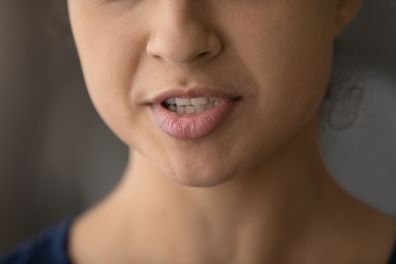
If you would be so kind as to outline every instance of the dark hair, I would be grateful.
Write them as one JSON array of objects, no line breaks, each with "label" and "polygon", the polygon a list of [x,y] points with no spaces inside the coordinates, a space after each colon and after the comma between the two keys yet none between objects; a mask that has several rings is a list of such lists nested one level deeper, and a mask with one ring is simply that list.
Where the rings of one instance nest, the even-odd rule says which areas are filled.
[{"label": "dark hair", "polygon": [[48,25],[49,31],[54,32],[63,36],[71,37],[71,29],[68,15],[67,6],[67,0],[49,0],[50,8],[51,12],[49,14],[48,21]]}]

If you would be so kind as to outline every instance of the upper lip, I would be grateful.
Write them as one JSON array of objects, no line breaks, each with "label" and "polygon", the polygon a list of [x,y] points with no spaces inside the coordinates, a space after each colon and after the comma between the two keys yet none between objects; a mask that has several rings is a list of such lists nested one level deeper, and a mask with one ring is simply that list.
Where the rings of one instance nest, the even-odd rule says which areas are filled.
[{"label": "upper lip", "polygon": [[176,97],[184,98],[203,97],[212,97],[219,98],[225,100],[233,100],[243,98],[239,95],[234,93],[224,91],[219,89],[206,86],[196,86],[188,88],[177,87],[168,89],[160,92],[154,95],[152,99],[148,100],[149,104],[160,104],[165,101],[171,98]]}]

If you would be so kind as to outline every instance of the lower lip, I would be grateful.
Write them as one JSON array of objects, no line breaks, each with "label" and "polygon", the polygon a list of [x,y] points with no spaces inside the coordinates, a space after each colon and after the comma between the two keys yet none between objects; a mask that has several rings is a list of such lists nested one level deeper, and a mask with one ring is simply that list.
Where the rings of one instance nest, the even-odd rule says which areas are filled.
[{"label": "lower lip", "polygon": [[167,109],[159,104],[152,105],[153,114],[158,126],[167,134],[177,139],[190,140],[202,138],[214,132],[224,121],[231,111],[235,108],[236,101],[224,100],[221,104],[207,111],[197,114],[186,114],[180,115]]}]

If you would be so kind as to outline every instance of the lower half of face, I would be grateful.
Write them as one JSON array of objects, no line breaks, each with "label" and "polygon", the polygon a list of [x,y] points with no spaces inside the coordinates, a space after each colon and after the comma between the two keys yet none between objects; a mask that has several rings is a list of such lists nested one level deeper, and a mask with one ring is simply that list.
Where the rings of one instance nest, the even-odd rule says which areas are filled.
[{"label": "lower half of face", "polygon": [[[200,9],[188,8],[187,0],[181,7],[183,1],[165,1],[169,5],[159,5],[160,0],[139,1],[134,5],[119,1],[110,1],[99,5],[85,1],[69,0],[69,5],[73,30],[80,56],[89,92],[98,112],[112,130],[135,151],[146,158],[166,176],[184,185],[193,186],[213,186],[237,177],[242,177],[261,164],[315,119],[328,83],[333,43],[331,16],[315,1],[250,1],[246,2],[224,0],[195,2],[207,4]],[[187,89],[187,85],[212,87],[235,95],[239,98],[210,132],[196,137],[172,135],[159,125],[151,99],[158,93],[175,86]],[[206,59],[195,58],[176,63],[169,62],[172,56],[181,58],[176,45],[178,41],[189,43],[186,39],[180,39],[184,30],[188,33],[205,28],[193,37],[198,39],[208,33],[221,45],[221,49],[216,48],[216,55]],[[167,34],[174,37],[174,42],[161,43],[157,38],[158,54],[148,54],[147,49],[154,34],[160,32],[164,42]],[[205,10],[204,14],[194,10]],[[185,52],[194,50],[178,49]]]}]

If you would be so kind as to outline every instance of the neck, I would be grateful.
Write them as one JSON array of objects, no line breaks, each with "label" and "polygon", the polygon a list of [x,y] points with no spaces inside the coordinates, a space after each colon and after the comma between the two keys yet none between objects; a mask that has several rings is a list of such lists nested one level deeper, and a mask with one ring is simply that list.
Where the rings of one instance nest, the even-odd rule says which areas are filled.
[{"label": "neck", "polygon": [[[328,259],[332,263],[380,263],[378,259],[385,261],[393,242],[394,220],[374,212],[351,197],[332,180],[323,164],[318,146],[317,126],[312,124],[259,165],[242,175],[237,175],[230,181],[208,188],[185,187],[167,178],[151,163],[138,153],[133,153],[123,179],[118,188],[103,202],[82,217],[74,226],[71,238],[71,254],[78,263],[265,263],[319,263],[318,259]],[[366,248],[371,247],[372,240],[381,242],[371,251],[364,254]],[[358,261],[355,256],[362,256]],[[91,254],[98,251],[102,254]]]},{"label": "neck", "polygon": [[[190,256],[197,250],[197,245],[204,253],[213,248],[223,248],[225,253],[229,258],[229,252],[235,252],[234,258],[246,258],[246,251],[258,250],[252,255],[265,254],[263,247],[268,253],[277,254],[275,248],[292,242],[313,218],[317,211],[324,206],[325,200],[323,196],[325,183],[328,179],[328,174],[322,162],[318,148],[317,127],[313,125],[309,127],[299,135],[258,166],[242,175],[236,175],[231,181],[209,188],[186,187],[166,178],[148,161],[138,153],[134,153],[125,176],[125,180],[121,185],[122,200],[127,201],[127,208],[132,208],[135,223],[140,223],[146,227],[141,230],[151,230],[158,234],[173,238],[168,245],[172,244],[176,248],[183,246],[192,246],[187,251]],[[226,257],[217,252],[219,258]],[[250,263],[245,260],[237,263]],[[141,234],[146,237],[151,235]],[[195,255],[200,253],[199,249]]]}]

